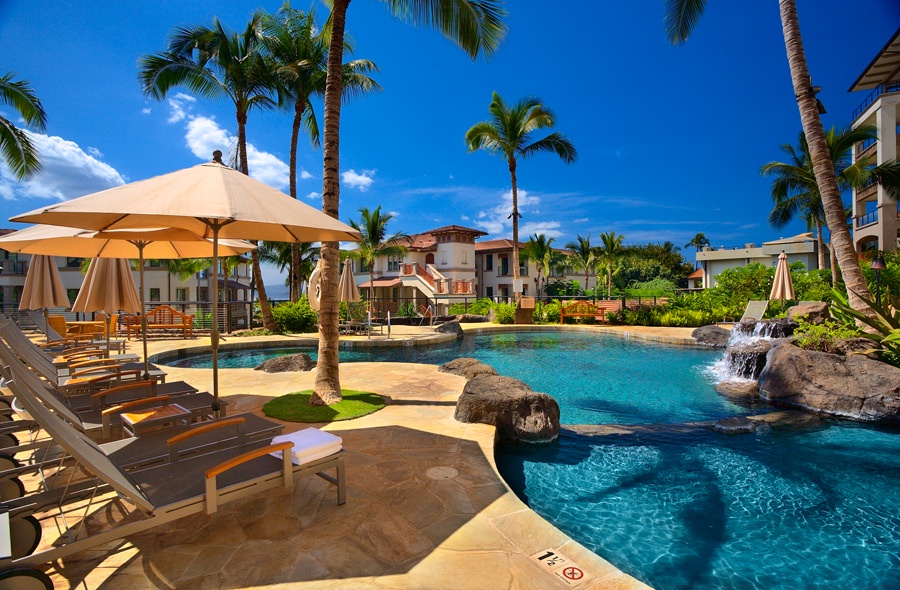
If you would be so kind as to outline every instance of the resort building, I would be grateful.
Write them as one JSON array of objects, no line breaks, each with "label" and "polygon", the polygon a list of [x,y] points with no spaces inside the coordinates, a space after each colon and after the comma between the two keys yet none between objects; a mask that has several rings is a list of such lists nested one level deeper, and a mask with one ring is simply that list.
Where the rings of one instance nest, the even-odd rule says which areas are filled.
[{"label": "resort building", "polygon": [[[478,297],[506,300],[514,298],[512,282],[513,278],[512,265],[513,241],[509,239],[498,239],[482,242],[476,245],[476,265],[478,274],[477,291]],[[523,296],[536,296],[540,294],[541,286],[559,280],[566,282],[574,279],[583,288],[584,277],[576,275],[571,268],[557,268],[551,269],[550,277],[538,276],[537,267],[533,261],[525,261],[520,253],[526,244],[519,242],[520,257],[519,274],[523,282]]]},{"label": "resort building", "polygon": [[[865,91],[869,93],[852,115],[852,126],[873,125],[877,130],[877,140],[859,143],[853,151],[853,162],[867,156],[872,166],[896,161],[900,139],[898,116],[900,108],[900,29],[851,85],[850,92]],[[852,205],[853,215],[853,239],[857,251],[880,250],[891,251],[897,249],[900,236],[900,212],[897,201],[888,196],[881,185],[873,183],[862,189],[853,191]]]},{"label": "resort building", "polygon": [[696,258],[700,263],[700,270],[703,279],[698,283],[696,273],[690,276],[692,287],[698,284],[704,288],[714,287],[717,283],[717,276],[727,269],[746,266],[752,263],[775,266],[782,251],[786,252],[789,263],[800,261],[810,270],[818,268],[818,242],[810,232],[791,237],[767,242],[759,246],[747,244],[742,248],[706,247],[696,254]]}]

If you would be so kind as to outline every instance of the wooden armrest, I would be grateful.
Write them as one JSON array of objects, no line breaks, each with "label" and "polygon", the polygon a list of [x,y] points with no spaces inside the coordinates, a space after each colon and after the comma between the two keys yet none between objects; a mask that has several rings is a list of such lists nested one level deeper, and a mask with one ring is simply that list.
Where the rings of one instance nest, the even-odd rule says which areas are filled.
[{"label": "wooden armrest", "polygon": [[91,394],[91,399],[100,399],[110,394],[131,389],[136,389],[140,388],[151,387],[153,383],[152,381],[144,381],[142,380],[117,386]]},{"label": "wooden armrest", "polygon": [[114,368],[120,364],[116,359],[102,358],[93,358],[95,359],[83,360],[75,362],[71,362],[68,364],[68,368],[74,370],[74,369],[97,368]]},{"label": "wooden armrest", "polygon": [[171,446],[195,436],[207,432],[217,429],[245,423],[246,419],[242,417],[233,417],[213,422],[207,423],[170,438],[166,441],[167,445]]},{"label": "wooden armrest", "polygon": [[[142,369],[133,369],[135,370],[122,371],[118,371],[109,374],[105,374],[91,378],[86,378],[80,381],[82,383],[93,384],[100,383],[104,381],[110,381],[118,379],[124,376],[132,375],[137,376],[142,375],[143,371]],[[78,377],[82,374],[88,374],[98,370],[95,368],[72,374],[72,378]],[[155,378],[152,376],[151,380]]]},{"label": "wooden armrest", "polygon": [[246,462],[273,452],[290,450],[295,444],[291,441],[287,441],[249,451],[206,470],[205,475],[206,479],[212,478],[226,471]]},{"label": "wooden armrest", "polygon": [[170,396],[165,395],[158,396],[140,399],[121,403],[101,411],[101,415],[108,415],[120,412],[131,408],[149,403],[161,403],[163,405],[170,400]]}]

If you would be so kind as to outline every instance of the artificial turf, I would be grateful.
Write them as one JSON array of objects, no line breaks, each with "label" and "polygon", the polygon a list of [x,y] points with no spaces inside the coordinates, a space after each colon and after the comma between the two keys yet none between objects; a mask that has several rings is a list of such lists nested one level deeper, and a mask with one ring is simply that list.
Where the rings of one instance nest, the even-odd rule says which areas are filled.
[{"label": "artificial turf", "polygon": [[285,421],[311,423],[323,423],[353,419],[373,413],[384,407],[385,402],[382,397],[374,393],[349,390],[342,390],[342,401],[332,405],[322,406],[313,406],[308,403],[313,391],[307,390],[284,395],[267,402],[262,408],[265,415],[274,418]]}]

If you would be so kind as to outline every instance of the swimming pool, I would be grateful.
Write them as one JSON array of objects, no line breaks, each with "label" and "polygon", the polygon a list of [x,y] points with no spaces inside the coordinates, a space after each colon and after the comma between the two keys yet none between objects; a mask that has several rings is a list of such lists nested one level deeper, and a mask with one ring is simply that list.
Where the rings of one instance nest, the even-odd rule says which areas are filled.
[{"label": "swimming pool", "polygon": [[438,364],[460,356],[472,356],[555,397],[560,402],[563,424],[636,424],[633,434],[587,436],[564,430],[557,445],[498,448],[496,461],[505,480],[535,511],[616,566],[660,590],[688,588],[709,589],[900,588],[900,438],[893,432],[844,422],[826,421],[814,428],[796,429],[761,428],[754,434],[728,436],[681,424],[751,413],[714,392],[710,367],[721,353],[695,349],[652,345],[610,336],[569,332],[538,332],[469,336],[460,343],[432,348],[361,349],[341,350],[341,362],[384,360]]}]

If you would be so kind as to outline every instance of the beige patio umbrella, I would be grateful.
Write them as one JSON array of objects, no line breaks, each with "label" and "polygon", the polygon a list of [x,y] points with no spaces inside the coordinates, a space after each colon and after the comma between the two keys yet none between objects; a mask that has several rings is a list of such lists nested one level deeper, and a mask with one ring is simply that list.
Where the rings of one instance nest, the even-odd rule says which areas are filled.
[{"label": "beige patio umbrella", "polygon": [[782,251],[778,258],[772,290],[768,299],[778,299],[782,300],[782,307],[785,300],[791,300],[795,299],[795,294],[786,253]]},{"label": "beige patio umbrella", "polygon": [[[135,309],[115,307],[115,296],[108,302],[103,302],[102,296],[92,298],[91,303],[95,310],[80,309],[76,311],[107,311],[107,316],[117,310],[145,313],[144,258],[160,259],[208,258],[212,256],[214,243],[210,240],[188,230],[177,228],[149,228],[98,232],[62,226],[36,225],[14,232],[0,238],[0,248],[13,252],[43,254],[64,252],[67,256],[84,258],[139,259],[139,306]],[[256,247],[243,240],[222,239],[218,245],[220,253],[227,256],[242,254]],[[142,325],[142,339],[145,367],[145,379],[149,376],[146,326]],[[134,291],[134,281],[129,268],[129,280]],[[83,284],[90,285],[87,276]],[[103,276],[115,276],[110,273]]]},{"label": "beige patio umbrella", "polygon": [[[11,218],[16,221],[71,226],[95,230],[116,230],[155,227],[174,227],[186,229],[213,240],[213,267],[218,268],[218,242],[220,238],[236,238],[288,242],[359,241],[360,235],[357,230],[269,186],[224,165],[221,160],[221,152],[215,151],[212,162],[51,205]],[[218,410],[218,314],[213,312],[211,342],[213,362],[213,392]],[[213,288],[213,308],[218,308],[218,290]]]},{"label": "beige patio umbrella", "polygon": [[[106,313],[106,335],[107,357],[110,353],[111,329],[111,315],[119,310],[131,313],[142,312],[142,305],[135,285],[130,263],[124,258],[94,258],[90,263],[81,288],[72,307],[73,311],[88,313],[102,311]],[[145,349],[145,378],[150,373]]]},{"label": "beige patio umbrella", "polygon": [[[19,305],[19,310],[42,310],[45,320],[47,324],[48,308],[69,307],[69,302],[67,292],[63,284],[56,262],[52,256],[36,255],[31,257],[26,275],[25,283]],[[49,333],[46,338],[49,342]]]},{"label": "beige patio umbrella", "polygon": [[340,302],[356,302],[360,301],[360,295],[349,262],[345,262],[344,267],[341,274],[339,286]]}]

